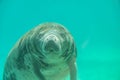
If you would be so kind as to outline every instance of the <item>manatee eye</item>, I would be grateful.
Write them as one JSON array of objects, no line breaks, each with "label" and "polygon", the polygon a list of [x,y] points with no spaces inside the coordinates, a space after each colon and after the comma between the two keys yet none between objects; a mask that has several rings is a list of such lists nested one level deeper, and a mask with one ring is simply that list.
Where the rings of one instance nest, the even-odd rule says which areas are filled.
[{"label": "manatee eye", "polygon": [[56,39],[55,40],[56,42]]}]

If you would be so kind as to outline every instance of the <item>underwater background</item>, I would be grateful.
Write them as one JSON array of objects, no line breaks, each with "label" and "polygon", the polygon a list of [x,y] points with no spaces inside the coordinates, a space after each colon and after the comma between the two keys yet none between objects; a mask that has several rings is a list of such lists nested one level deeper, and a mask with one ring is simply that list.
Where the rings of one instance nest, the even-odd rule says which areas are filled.
[{"label": "underwater background", "polygon": [[19,38],[28,31],[39,24],[45,22],[56,22],[61,24],[65,26],[71,33],[76,43],[77,49],[77,64],[78,76],[77,74],[78,79],[76,80],[120,80],[120,0],[0,0],[0,80],[4,80],[2,78],[5,61],[8,54],[11,49]]}]

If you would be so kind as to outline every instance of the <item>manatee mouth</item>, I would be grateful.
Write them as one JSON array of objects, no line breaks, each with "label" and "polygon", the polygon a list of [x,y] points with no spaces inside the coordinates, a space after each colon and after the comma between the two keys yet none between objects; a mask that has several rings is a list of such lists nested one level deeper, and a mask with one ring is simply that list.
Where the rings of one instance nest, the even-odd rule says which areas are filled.
[{"label": "manatee mouth", "polygon": [[59,51],[59,47],[55,41],[53,40],[48,40],[45,46],[44,50],[48,52],[55,52]]},{"label": "manatee mouth", "polygon": [[43,49],[45,53],[59,53],[61,46],[60,45],[60,41],[58,37],[59,36],[57,36],[53,34],[48,34],[50,35],[45,36],[43,43]]}]

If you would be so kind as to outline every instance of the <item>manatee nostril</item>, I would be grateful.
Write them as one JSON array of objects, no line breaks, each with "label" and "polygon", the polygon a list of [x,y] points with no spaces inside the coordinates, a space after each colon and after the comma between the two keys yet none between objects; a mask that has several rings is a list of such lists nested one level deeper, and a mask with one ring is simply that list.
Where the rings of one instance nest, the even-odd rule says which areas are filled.
[{"label": "manatee nostril", "polygon": [[[53,41],[56,41],[56,38],[52,38]],[[49,41],[49,38],[47,38],[47,41]]]}]

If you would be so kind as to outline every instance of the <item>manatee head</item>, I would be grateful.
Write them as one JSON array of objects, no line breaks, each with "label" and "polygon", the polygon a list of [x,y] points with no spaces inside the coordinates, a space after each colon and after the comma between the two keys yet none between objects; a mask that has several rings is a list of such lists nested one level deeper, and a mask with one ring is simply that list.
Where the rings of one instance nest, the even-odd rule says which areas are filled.
[{"label": "manatee head", "polygon": [[[27,42],[31,44],[28,47],[29,51],[38,56],[40,56],[44,58],[56,58],[61,57],[65,59],[66,60],[70,59],[70,57],[74,55],[75,56],[77,55],[75,53],[76,49],[73,39],[71,35],[68,31],[63,25],[56,23],[44,23],[42,24],[41,24],[36,27],[30,31],[27,35],[28,40]],[[29,49],[30,48],[32,49]]]}]

